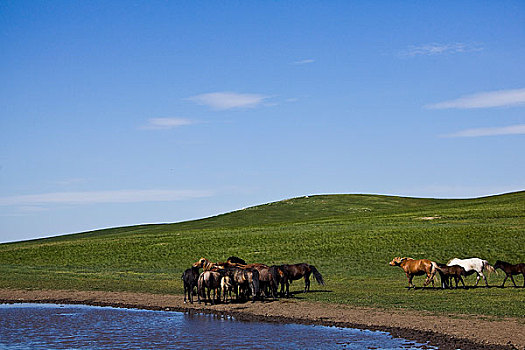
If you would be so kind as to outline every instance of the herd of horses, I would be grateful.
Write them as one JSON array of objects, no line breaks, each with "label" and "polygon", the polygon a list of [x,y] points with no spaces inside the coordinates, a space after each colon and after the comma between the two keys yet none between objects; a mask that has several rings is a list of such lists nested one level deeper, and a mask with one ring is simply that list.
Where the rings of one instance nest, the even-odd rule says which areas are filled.
[{"label": "herd of horses", "polygon": [[[183,273],[182,277],[184,288],[184,302],[193,303],[193,295],[196,287],[199,304],[203,299],[206,305],[207,301],[213,304],[221,300],[222,294],[222,302],[232,301],[232,291],[235,295],[236,300],[251,298],[253,303],[258,298],[278,297],[278,295],[290,297],[289,284],[303,277],[305,282],[304,292],[308,292],[310,288],[310,276],[313,275],[318,284],[324,285],[324,279],[315,266],[306,263],[277,265],[269,266],[258,263],[247,264],[243,259],[233,256],[225,262],[212,262],[205,258],[201,258]],[[203,272],[199,273],[202,267]]]},{"label": "herd of horses", "polygon": [[415,259],[403,257],[396,257],[388,264],[391,266],[398,266],[403,269],[408,279],[408,288],[415,287],[412,281],[414,276],[423,275],[427,276],[423,285],[424,287],[431,283],[434,287],[434,279],[436,274],[440,275],[442,288],[452,288],[452,281],[454,280],[456,289],[460,281],[466,288],[463,277],[476,273],[477,275],[475,286],[477,286],[482,277],[487,287],[489,286],[487,279],[483,272],[491,273],[499,269],[503,270],[506,275],[501,287],[504,287],[506,281],[509,277],[516,288],[517,286],[512,275],[522,274],[524,278],[524,283],[523,287],[525,288],[525,263],[513,264],[499,260],[492,266],[485,260],[478,258],[460,259],[456,258],[452,259],[446,264],[442,264],[426,259]]},{"label": "herd of horses", "polygon": [[[183,273],[182,277],[184,288],[184,302],[193,303],[193,297],[196,288],[199,303],[203,300],[211,303],[232,301],[232,292],[237,300],[248,300],[250,297],[253,303],[258,298],[265,298],[282,296],[290,297],[289,286],[294,280],[304,278],[304,292],[308,292],[310,288],[310,276],[313,275],[318,284],[324,285],[324,279],[315,266],[306,263],[275,265],[270,266],[259,263],[247,264],[243,259],[233,256],[225,262],[212,262],[205,258],[201,258]],[[488,282],[484,272],[489,274],[499,269],[504,271],[506,275],[501,286],[502,288],[509,277],[516,288],[513,275],[523,274],[525,287],[525,263],[513,264],[498,260],[492,267],[486,260],[478,258],[460,259],[456,258],[452,259],[446,264],[442,264],[426,259],[415,259],[404,257],[396,257],[388,265],[393,266],[398,266],[403,269],[408,279],[409,288],[415,288],[413,281],[414,276],[427,275],[423,286],[425,287],[431,283],[433,287],[436,274],[440,276],[442,288],[458,288],[460,281],[465,289],[463,277],[476,273],[476,287],[482,277],[488,288]]]}]

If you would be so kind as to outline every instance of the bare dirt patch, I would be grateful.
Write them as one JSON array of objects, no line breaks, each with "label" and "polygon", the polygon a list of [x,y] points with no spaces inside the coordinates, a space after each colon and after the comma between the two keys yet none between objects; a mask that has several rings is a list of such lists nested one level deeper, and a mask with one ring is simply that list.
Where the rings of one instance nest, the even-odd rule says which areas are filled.
[{"label": "bare dirt patch", "polygon": [[359,308],[346,305],[305,302],[294,299],[283,299],[276,301],[211,305],[197,304],[183,304],[183,295],[168,295],[122,292],[45,290],[24,290],[0,289],[0,303],[36,302],[41,303],[83,304],[91,305],[178,311],[192,313],[198,312],[231,315],[238,319],[252,321],[312,324],[386,331],[397,337],[424,342],[428,341],[441,349],[525,349],[525,323],[523,319],[482,317],[450,315],[436,315],[408,310],[385,310],[370,308]]}]

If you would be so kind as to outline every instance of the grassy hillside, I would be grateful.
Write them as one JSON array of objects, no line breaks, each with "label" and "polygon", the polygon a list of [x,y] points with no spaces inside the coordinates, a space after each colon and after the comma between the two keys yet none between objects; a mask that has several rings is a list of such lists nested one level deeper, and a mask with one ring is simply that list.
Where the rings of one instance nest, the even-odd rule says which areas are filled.
[{"label": "grassy hillside", "polygon": [[[0,245],[0,288],[27,288],[138,291],[158,293],[182,293],[180,273],[203,256],[215,261],[224,261],[229,255],[237,255],[250,262],[273,264],[307,262],[316,266],[324,276],[327,285],[322,287],[312,284],[313,293],[295,295],[307,300],[389,308],[401,307],[437,312],[524,317],[525,288],[481,288],[462,290],[406,290],[407,281],[401,269],[387,264],[395,256],[407,256],[445,262],[454,257],[481,257],[493,263],[498,259],[515,263],[525,261],[525,191],[497,196],[464,200],[436,200],[373,195],[324,195],[296,198],[254,207],[210,218],[174,224],[133,226]],[[503,278],[502,274],[489,276],[489,284],[500,284]],[[305,285],[300,281],[291,286],[298,292]],[[422,285],[423,277],[415,277],[416,285]],[[475,279],[472,275],[466,282],[472,286]],[[518,284],[523,285],[523,278],[517,277]]]}]

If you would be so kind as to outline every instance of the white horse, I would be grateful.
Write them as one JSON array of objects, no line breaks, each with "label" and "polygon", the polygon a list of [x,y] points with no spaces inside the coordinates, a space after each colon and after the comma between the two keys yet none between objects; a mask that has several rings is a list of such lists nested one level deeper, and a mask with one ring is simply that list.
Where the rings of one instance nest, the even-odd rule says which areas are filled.
[{"label": "white horse", "polygon": [[487,261],[479,258],[475,258],[463,259],[454,258],[447,263],[447,266],[458,265],[462,267],[466,270],[467,275],[473,274],[475,272],[477,275],[475,286],[477,286],[481,275],[487,287],[488,285],[487,279],[483,273],[483,269],[490,273],[494,272],[495,270]]}]

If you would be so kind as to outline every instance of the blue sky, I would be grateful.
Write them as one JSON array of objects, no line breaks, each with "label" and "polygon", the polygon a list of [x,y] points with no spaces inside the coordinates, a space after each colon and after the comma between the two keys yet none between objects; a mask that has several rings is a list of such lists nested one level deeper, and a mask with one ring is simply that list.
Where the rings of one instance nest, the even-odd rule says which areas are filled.
[{"label": "blue sky", "polygon": [[134,1],[2,1],[0,9],[0,243],[115,226],[178,221],[215,215],[253,205],[304,195],[327,193],[373,193],[423,197],[452,198],[476,197],[525,189],[525,3],[521,1],[454,1],[432,2],[410,1]]}]

